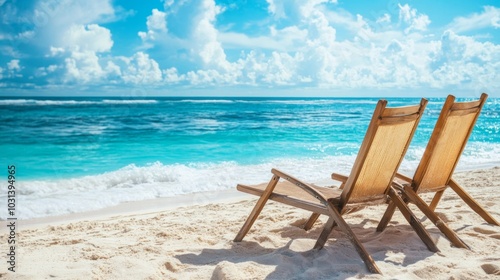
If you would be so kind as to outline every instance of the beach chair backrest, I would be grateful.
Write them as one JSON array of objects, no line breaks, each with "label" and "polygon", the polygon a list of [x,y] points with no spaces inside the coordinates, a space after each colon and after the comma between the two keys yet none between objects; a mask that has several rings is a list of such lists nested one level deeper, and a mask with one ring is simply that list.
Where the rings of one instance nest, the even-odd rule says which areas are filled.
[{"label": "beach chair backrest", "polygon": [[387,100],[380,100],[377,105],[349,177],[345,184],[340,203],[342,208],[346,203],[369,201],[375,199],[384,197],[407,150],[424,110],[427,103],[427,99],[421,99],[420,104],[411,106],[392,108],[386,108]]},{"label": "beach chair backrest", "polygon": [[451,95],[447,97],[419,165],[416,170],[413,180],[412,187],[417,192],[421,192],[438,191],[446,188],[472,131],[483,106],[487,98],[487,94],[483,93],[479,100],[468,102],[455,102],[455,97]]}]

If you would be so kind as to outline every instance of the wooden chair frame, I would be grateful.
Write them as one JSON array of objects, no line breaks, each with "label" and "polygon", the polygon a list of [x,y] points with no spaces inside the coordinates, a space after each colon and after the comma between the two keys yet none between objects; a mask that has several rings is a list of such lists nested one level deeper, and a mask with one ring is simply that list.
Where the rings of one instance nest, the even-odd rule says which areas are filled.
[{"label": "wooden chair frame", "polygon": [[[483,93],[478,101],[466,102],[455,102],[455,97],[451,95],[447,97],[425,151],[413,177],[413,179],[398,173],[395,178],[404,182],[402,183],[395,181],[394,186],[400,193],[405,203],[414,203],[443,233],[455,246],[462,248],[470,248],[452,231],[434,212],[445,190],[449,187],[456,192],[461,199],[487,222],[496,225],[500,225],[498,221],[496,220],[467,193],[456,181],[452,179],[452,175],[474,127],[487,98],[487,94]],[[454,121],[460,121],[460,125],[465,125],[467,130],[463,133],[455,137],[447,139],[446,130],[450,117],[461,118]],[[390,221],[396,207],[395,203],[390,203],[376,230],[383,231]],[[434,164],[434,168],[440,169],[432,171],[438,172],[439,176],[433,176],[430,169],[432,161],[437,162],[435,157],[444,153],[449,161],[442,166]],[[426,192],[436,192],[430,204],[425,203],[417,194]],[[455,156],[447,156],[444,146],[453,144],[445,141],[453,142],[455,148]]]},{"label": "wooden chair frame", "polygon": [[[341,215],[347,213],[350,206],[365,206],[370,203],[382,204],[389,200],[401,211],[406,219],[430,251],[437,252],[439,251],[428,233],[406,204],[391,185],[397,170],[407,150],[427,103],[427,99],[422,99],[419,105],[394,108],[386,108],[387,101],[381,99],[376,107],[366,134],[351,172],[350,176],[334,175],[333,178],[342,181],[342,190],[313,186],[276,169],[272,169],[272,178],[267,185],[253,186],[238,185],[237,190],[260,196],[251,213],[235,238],[235,242],[241,241],[248,232],[269,199],[314,212],[304,226],[306,230],[310,229],[318,217],[323,214],[329,217],[314,247],[316,249],[321,249],[327,241],[329,235],[336,225],[346,234],[370,272],[375,273],[381,273],[374,261]],[[396,139],[401,142],[394,148],[389,141],[379,141],[374,144],[376,137],[387,137],[381,127],[396,127],[401,130],[403,125],[407,125],[403,133],[397,130],[393,131],[389,139]],[[373,156],[379,148],[383,148],[390,154],[394,156],[394,161],[390,161],[390,165],[386,166],[384,160]],[[370,173],[377,181],[360,183],[367,177]],[[293,194],[294,190],[302,191],[302,195]],[[370,193],[376,188],[371,186],[377,186],[376,193]],[[379,164],[373,169],[370,164]],[[286,181],[278,183],[281,178]],[[369,158],[370,154],[374,158]]]}]

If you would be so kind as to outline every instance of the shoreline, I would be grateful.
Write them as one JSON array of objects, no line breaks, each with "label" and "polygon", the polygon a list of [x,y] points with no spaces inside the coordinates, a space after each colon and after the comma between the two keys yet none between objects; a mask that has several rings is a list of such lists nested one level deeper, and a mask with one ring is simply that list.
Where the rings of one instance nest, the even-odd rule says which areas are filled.
[{"label": "shoreline", "polygon": [[60,215],[17,220],[22,230],[41,226],[65,224],[65,223],[82,221],[91,219],[96,220],[118,218],[131,215],[144,215],[171,210],[181,207],[195,206],[202,206],[214,203],[226,203],[237,202],[251,199],[252,197],[244,193],[237,191],[236,188],[228,190],[200,192],[191,194],[185,194],[172,197],[158,198],[146,200],[125,202],[117,205],[96,210]]}]

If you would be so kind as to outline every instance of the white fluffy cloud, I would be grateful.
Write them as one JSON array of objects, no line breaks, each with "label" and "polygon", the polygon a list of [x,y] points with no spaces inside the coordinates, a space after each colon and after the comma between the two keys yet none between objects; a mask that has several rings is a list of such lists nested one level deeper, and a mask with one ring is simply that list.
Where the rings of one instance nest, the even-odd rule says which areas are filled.
[{"label": "white fluffy cloud", "polygon": [[100,26],[96,24],[91,24],[87,25],[71,25],[65,32],[63,36],[65,40],[58,46],[70,51],[88,51],[97,53],[102,52],[106,52],[110,51],[113,45],[113,41],[111,38],[111,33],[109,29]]},{"label": "white fluffy cloud", "polygon": [[475,13],[469,16],[465,17],[459,17],[453,20],[453,22],[447,27],[457,33],[463,32],[485,28],[489,27],[500,28],[500,8],[489,6],[485,6],[482,13]]},{"label": "white fluffy cloud", "polygon": [[132,57],[100,58],[95,52],[89,51],[81,52],[73,51],[70,57],[66,58],[64,68],[66,69],[65,82],[88,83],[124,83],[138,85],[138,84],[153,85],[160,83],[163,79],[163,75],[157,62],[150,58],[148,54],[141,52],[136,52]]},{"label": "white fluffy cloud", "polygon": [[6,63],[6,68],[0,67],[0,80],[6,78],[23,77],[20,73],[23,67],[20,64],[20,63],[19,59],[13,59]]},{"label": "white fluffy cloud", "polygon": [[67,82],[72,81],[81,82],[83,83],[96,82],[102,79],[104,75],[104,71],[103,70],[99,63],[99,59],[95,52],[89,51],[80,52],[78,51],[74,51],[71,53],[71,57],[66,58],[65,61],[66,72],[65,79]]},{"label": "white fluffy cloud", "polygon": [[[90,0],[86,1],[70,0],[42,0],[37,2],[34,11],[34,20],[39,29],[47,26],[54,30],[54,29],[63,30],[68,26],[72,24],[87,24],[107,21],[115,15],[115,11],[111,0]],[[53,35],[58,36],[58,34]]]},{"label": "white fluffy cloud", "polygon": [[61,66],[55,65],[50,65],[46,67],[39,67],[35,72],[35,76],[38,77],[43,77],[48,75],[51,73],[55,72]]},{"label": "white fluffy cloud", "polygon": [[425,31],[430,23],[431,22],[427,15],[419,14],[416,9],[411,8],[408,4],[402,5],[398,4],[400,9],[399,16],[400,21],[405,23],[409,26],[405,29],[405,33],[409,33],[413,30],[420,31]]},{"label": "white fluffy cloud", "polygon": [[138,52],[130,58],[122,58],[126,63],[126,67],[127,68],[123,69],[122,77],[125,82],[135,84],[154,84],[162,81],[162,73],[157,62],[149,57],[149,55],[142,52]]},{"label": "white fluffy cloud", "polygon": [[[115,16],[115,11],[110,0],[91,0],[87,1],[67,0],[41,0],[36,3],[32,16],[35,26],[34,33],[35,31],[34,39],[39,40],[47,46],[47,49],[52,46],[58,47],[67,46],[67,39],[74,40],[73,35],[76,34],[99,32],[104,31],[100,29],[92,29],[100,23],[107,22]],[[90,36],[86,39],[93,39]]]},{"label": "white fluffy cloud", "polygon": [[183,81],[187,78],[186,77],[185,75],[179,75],[178,71],[176,68],[172,67],[163,71],[163,74],[165,78],[165,82],[169,83],[170,84],[175,84]]},{"label": "white fluffy cloud", "polygon": [[116,14],[110,0],[103,1],[97,0],[82,1],[70,0],[57,1],[53,0],[43,0],[36,3],[33,13],[33,18],[35,26],[32,37],[45,47],[46,55],[61,59],[61,63],[44,68],[39,68],[35,75],[44,76],[57,71],[61,73],[63,82],[82,83],[102,82],[113,70],[107,70],[106,62],[102,61],[101,53],[111,52],[113,43],[111,31],[97,23],[110,21]]},{"label": "white fluffy cloud", "polygon": [[107,77],[118,72],[112,67],[103,67],[101,60],[100,53],[108,52],[112,49],[113,43],[110,30],[102,27],[96,24],[88,25],[72,25],[65,31],[64,36],[66,38],[62,44],[55,47],[51,46],[51,55],[56,56],[67,56],[64,60],[64,64],[60,68],[65,69],[64,80],[66,82],[86,83],[101,82]]},{"label": "white fluffy cloud", "polygon": [[226,55],[222,46],[218,39],[218,31],[214,25],[217,15],[221,13],[221,7],[217,6],[213,0],[186,0],[172,3],[166,2],[165,7],[168,12],[167,20],[171,20],[173,25],[182,25],[186,27],[174,33],[171,35],[184,39],[185,45],[189,50],[191,57],[196,58],[207,68],[213,68],[218,71],[230,71],[230,65],[226,59]]},{"label": "white fluffy cloud", "polygon": [[7,76],[11,78],[16,77],[22,77],[22,74],[20,73],[23,67],[20,64],[20,60],[18,59],[11,59],[7,64]]},{"label": "white fluffy cloud", "polygon": [[153,30],[165,31],[167,30],[166,19],[166,14],[156,9],[152,9],[152,15],[147,17],[147,25],[148,29]]},{"label": "white fluffy cloud", "polygon": [[141,39],[145,41],[148,40],[155,40],[158,33],[160,34],[164,34],[167,30],[166,17],[166,13],[162,12],[157,9],[152,9],[152,15],[148,16],[146,24],[149,31],[145,32],[139,32],[138,34],[141,38]]},{"label": "white fluffy cloud", "polygon": [[457,35],[452,31],[446,31],[443,35],[440,42],[440,51],[435,61],[437,65],[433,70],[434,81],[441,87],[449,85],[460,85],[465,83],[477,88],[493,86],[500,77],[499,71],[500,67],[500,46],[488,42],[484,43],[478,42],[470,37]]},{"label": "white fluffy cloud", "polygon": [[[450,32],[445,32],[440,38],[430,39],[425,37],[430,21],[428,16],[420,13],[408,5],[399,5],[399,25],[390,30],[379,26],[383,23],[390,27],[391,15],[385,14],[371,22],[360,15],[352,15],[346,12],[339,13],[326,9],[322,0],[306,2],[269,0],[269,12],[276,18],[295,18],[294,25],[285,26],[281,28],[271,25],[267,36],[252,37],[239,33],[218,33],[213,24],[214,18],[219,11],[209,4],[204,12],[194,11],[193,19],[189,24],[191,33],[185,37],[190,40],[191,51],[195,50],[203,60],[202,69],[181,74],[174,66],[163,71],[167,83],[187,82],[196,85],[232,84],[243,85],[310,85],[325,88],[370,88],[375,89],[398,88],[417,88],[421,87],[442,88],[449,86],[474,87],[494,82],[498,77],[500,65],[493,60],[498,58],[498,46],[490,43],[480,43],[469,37],[462,37]],[[244,47],[255,50],[243,53],[237,61],[228,61],[221,46],[233,48]],[[350,31],[352,38],[338,41],[336,26]],[[172,11],[180,11],[182,7],[176,6]],[[193,32],[197,28],[204,32]],[[450,44],[454,44],[454,49],[449,48]],[[214,2],[206,0],[205,4]],[[380,27],[373,30],[372,26]],[[488,75],[483,69],[488,69]],[[216,61],[222,62],[219,66]]]},{"label": "white fluffy cloud", "polygon": [[7,67],[9,71],[20,71],[21,69],[19,62],[21,62],[17,59],[15,59],[11,60],[11,61],[7,63]]},{"label": "white fluffy cloud", "polygon": [[[37,3],[34,14],[39,24],[34,31],[11,36],[46,42],[46,56],[53,60],[49,66],[39,67],[35,75],[41,77],[61,74],[66,83],[148,85],[158,86],[179,85],[211,86],[242,85],[271,87],[280,86],[301,86],[332,89],[455,88],[468,88],[475,89],[496,83],[500,77],[500,46],[468,36],[464,36],[462,32],[483,28],[496,28],[500,26],[499,8],[488,6],[480,13],[454,19],[445,29],[432,30],[431,18],[407,4],[397,4],[395,12],[374,14],[353,14],[341,8],[336,9],[337,1],[327,0],[302,1],[298,0],[268,0],[268,17],[260,22],[259,32],[245,32],[245,28],[234,28],[230,25],[218,25],[218,18],[232,7],[215,4],[215,0],[164,1],[164,6],[153,9],[143,21],[144,29],[136,34],[141,38],[142,45],[130,49],[130,53],[118,56],[113,54],[114,46],[112,27],[106,28],[105,22],[116,16],[111,1],[44,0]],[[22,70],[20,62],[12,60],[2,72],[4,77],[10,72]]]}]

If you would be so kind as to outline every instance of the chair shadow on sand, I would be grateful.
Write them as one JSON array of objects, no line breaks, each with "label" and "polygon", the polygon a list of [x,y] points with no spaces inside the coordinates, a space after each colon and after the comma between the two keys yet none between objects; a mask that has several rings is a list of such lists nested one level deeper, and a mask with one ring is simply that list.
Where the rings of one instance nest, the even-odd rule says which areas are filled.
[{"label": "chair shadow on sand", "polygon": [[[304,219],[293,222],[288,226],[281,228],[277,232],[273,230],[272,234],[291,239],[283,247],[261,246],[267,241],[271,241],[267,232],[261,232],[253,237],[254,241],[230,242],[230,248],[220,249],[204,249],[198,254],[190,253],[173,256],[182,263],[197,266],[215,265],[211,279],[221,279],[233,269],[238,267],[238,273],[244,273],[245,262],[250,266],[257,264],[270,267],[266,273],[266,268],[262,268],[264,274],[268,273],[264,279],[329,278],[344,278],[359,275],[369,275],[370,273],[352,245],[341,230],[334,229],[326,246],[321,250],[313,249],[297,250],[297,243],[302,248],[311,248],[318,236],[322,230],[322,226],[316,226],[309,231],[305,231],[297,225],[303,224]],[[376,232],[377,219],[365,219],[351,228],[358,235],[363,242],[375,261],[380,264],[406,267],[416,263],[436,254],[428,250],[418,237],[410,225],[400,224],[393,221],[384,233]],[[443,238],[437,228],[430,228],[429,231],[433,238]],[[245,278],[243,274],[238,276]],[[247,275],[251,278],[256,276]]]}]

